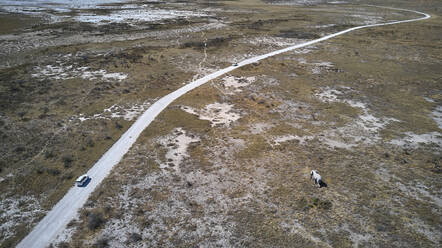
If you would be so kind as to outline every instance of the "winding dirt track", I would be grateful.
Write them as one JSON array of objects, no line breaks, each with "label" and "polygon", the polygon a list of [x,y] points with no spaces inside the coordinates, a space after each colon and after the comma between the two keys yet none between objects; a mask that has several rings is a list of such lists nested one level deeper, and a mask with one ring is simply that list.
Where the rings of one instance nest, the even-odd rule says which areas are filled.
[{"label": "winding dirt track", "polygon": [[314,44],[358,29],[397,24],[411,22],[428,19],[430,15],[422,12],[410,10],[386,7],[379,7],[390,9],[418,13],[424,17],[413,19],[376,24],[366,25],[351,28],[314,40],[275,51],[239,62],[237,66],[230,66],[196,80],[163,97],[156,102],[139,117],[135,122],[120,138],[94,165],[87,173],[92,179],[88,185],[83,188],[73,186],[66,194],[52,209],[17,246],[20,248],[42,248],[46,247],[65,229],[67,224],[77,216],[78,212],[86,202],[90,195],[96,188],[109,174],[114,166],[118,164],[122,158],[128,151],[142,132],[166,107],[179,97],[196,88],[220,76],[243,66],[283,53]]}]

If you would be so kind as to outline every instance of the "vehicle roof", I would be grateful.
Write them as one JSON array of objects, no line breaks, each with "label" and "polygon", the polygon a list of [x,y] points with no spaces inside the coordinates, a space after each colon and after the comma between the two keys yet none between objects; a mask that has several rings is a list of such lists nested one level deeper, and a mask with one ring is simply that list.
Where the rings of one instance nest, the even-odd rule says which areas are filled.
[{"label": "vehicle roof", "polygon": [[81,181],[82,180],[86,177],[89,177],[87,176],[89,175],[85,174],[80,176],[75,180],[77,181]]}]

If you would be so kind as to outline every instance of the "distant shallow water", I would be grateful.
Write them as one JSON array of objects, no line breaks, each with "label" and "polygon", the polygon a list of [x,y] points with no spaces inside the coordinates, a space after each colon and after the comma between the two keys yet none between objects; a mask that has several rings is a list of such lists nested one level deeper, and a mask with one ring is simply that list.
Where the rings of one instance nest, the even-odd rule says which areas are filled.
[{"label": "distant shallow water", "polygon": [[[206,16],[205,12],[197,11],[188,11],[168,9],[161,9],[149,3],[156,2],[159,0],[148,1],[150,2],[135,3],[128,0],[37,0],[0,0],[0,12],[13,13],[17,13],[35,16],[43,16],[51,22],[74,21],[97,24],[118,23],[122,23],[135,24],[141,22],[148,22],[185,17]],[[97,9],[107,10],[102,13],[96,13]]]},{"label": "distant shallow water", "polygon": [[47,10],[51,10],[61,12],[68,12],[72,9],[85,9],[96,8],[100,5],[126,2],[129,0],[0,0],[0,5],[2,9],[9,10],[21,10],[25,11],[35,9]]}]

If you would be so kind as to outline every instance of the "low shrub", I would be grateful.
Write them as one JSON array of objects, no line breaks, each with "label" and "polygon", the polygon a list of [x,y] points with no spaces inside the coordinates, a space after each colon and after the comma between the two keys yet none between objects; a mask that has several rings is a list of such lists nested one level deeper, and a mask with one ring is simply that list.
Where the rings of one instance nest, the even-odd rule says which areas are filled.
[{"label": "low shrub", "polygon": [[94,247],[99,248],[104,248],[109,247],[109,239],[105,237],[98,239],[94,246]]},{"label": "low shrub", "polygon": [[94,230],[102,226],[105,222],[105,220],[102,214],[100,213],[89,213],[88,218],[88,223],[87,225],[90,230]]},{"label": "low shrub", "polygon": [[47,168],[46,171],[49,175],[56,176],[60,174],[61,173],[60,170],[52,168]]},{"label": "low shrub", "polygon": [[121,123],[115,122],[115,126],[116,128],[121,130],[123,127],[123,125],[119,124]]},{"label": "low shrub", "polygon": [[138,242],[142,240],[142,236],[140,234],[136,233],[132,233],[128,236],[130,237],[128,238],[130,242]]},{"label": "low shrub", "polygon": [[64,155],[62,158],[62,162],[63,162],[65,168],[69,168],[71,165],[71,164],[74,160],[73,156],[69,154],[68,155]]}]

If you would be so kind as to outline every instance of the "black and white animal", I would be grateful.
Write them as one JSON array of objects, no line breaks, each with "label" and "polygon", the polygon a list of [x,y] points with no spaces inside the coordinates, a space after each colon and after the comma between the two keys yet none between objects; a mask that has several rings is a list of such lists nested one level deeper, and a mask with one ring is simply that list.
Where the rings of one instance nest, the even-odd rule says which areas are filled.
[{"label": "black and white animal", "polygon": [[319,188],[323,187],[327,187],[327,184],[323,181],[321,176],[316,170],[312,170],[310,173],[310,179],[315,181],[315,184],[319,186]]}]

